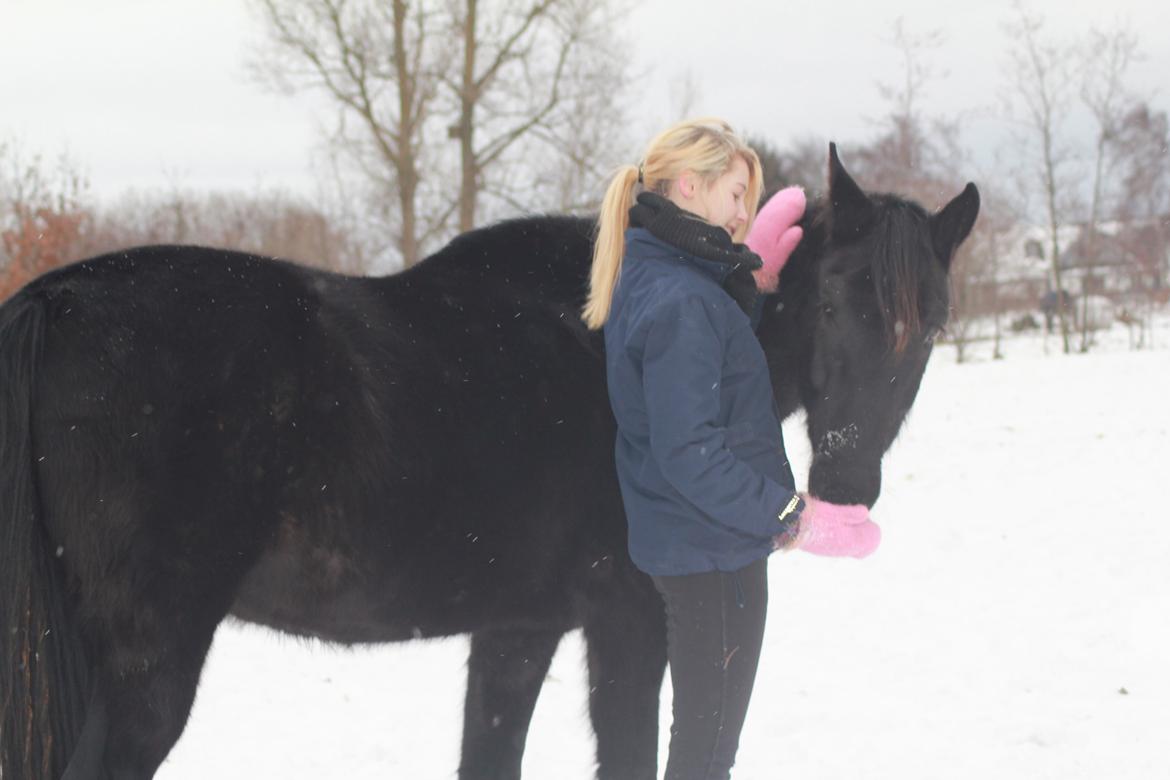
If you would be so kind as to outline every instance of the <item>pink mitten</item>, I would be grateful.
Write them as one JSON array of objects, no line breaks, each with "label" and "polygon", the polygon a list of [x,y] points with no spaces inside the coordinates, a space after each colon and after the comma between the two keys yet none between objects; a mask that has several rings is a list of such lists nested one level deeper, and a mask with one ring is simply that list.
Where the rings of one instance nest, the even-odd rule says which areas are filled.
[{"label": "pink mitten", "polygon": [[764,292],[775,292],[778,286],[780,272],[802,237],[802,229],[796,224],[804,213],[806,202],[803,190],[794,186],[779,191],[770,198],[758,213],[744,243],[763,260],[763,267],[753,272],[758,288]]},{"label": "pink mitten", "polygon": [[838,505],[826,502],[811,496],[805,496],[806,506],[800,516],[800,533],[794,546],[810,553],[824,556],[864,558],[877,549],[881,539],[880,528],[870,520],[868,510],[864,505]]}]

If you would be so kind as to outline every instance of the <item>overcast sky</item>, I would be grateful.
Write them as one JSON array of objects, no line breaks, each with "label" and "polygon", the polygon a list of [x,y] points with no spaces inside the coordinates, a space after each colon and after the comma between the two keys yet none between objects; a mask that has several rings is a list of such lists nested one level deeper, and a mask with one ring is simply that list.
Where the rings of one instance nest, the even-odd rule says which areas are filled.
[{"label": "overcast sky", "polygon": [[[281,187],[302,192],[312,191],[312,161],[324,126],[332,122],[326,104],[310,98],[275,95],[249,79],[246,63],[261,34],[242,0],[0,0],[0,139],[16,137],[27,151],[54,155],[66,149],[88,172],[93,191],[104,198],[128,189]],[[671,118],[668,98],[679,75],[690,71],[699,91],[694,113],[722,115],[740,128],[781,143],[803,135],[860,142],[873,132],[873,121],[884,109],[875,82],[898,79],[899,56],[887,42],[892,20],[901,15],[911,33],[941,29],[946,43],[928,56],[939,76],[926,89],[929,113],[966,118],[969,142],[988,160],[1005,133],[997,98],[1002,89],[1005,39],[1000,26],[1012,14],[1009,0],[955,3],[932,0],[828,0],[818,3],[786,3],[773,0],[651,0],[637,4],[626,28],[639,70],[645,73],[636,90],[646,134]],[[1119,18],[1129,21],[1141,35],[1146,59],[1133,68],[1133,85],[1156,95],[1155,104],[1166,109],[1170,53],[1170,4],[1162,0],[1050,0],[1030,6],[1046,15],[1052,33],[1076,35]]]}]

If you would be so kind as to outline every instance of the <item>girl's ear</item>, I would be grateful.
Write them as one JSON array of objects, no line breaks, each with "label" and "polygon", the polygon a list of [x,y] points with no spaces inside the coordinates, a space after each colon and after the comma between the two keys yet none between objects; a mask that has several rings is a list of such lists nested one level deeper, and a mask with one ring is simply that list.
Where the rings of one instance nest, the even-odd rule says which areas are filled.
[{"label": "girl's ear", "polygon": [[675,183],[679,193],[684,199],[689,199],[695,196],[698,184],[698,178],[693,171],[686,169],[679,176]]}]

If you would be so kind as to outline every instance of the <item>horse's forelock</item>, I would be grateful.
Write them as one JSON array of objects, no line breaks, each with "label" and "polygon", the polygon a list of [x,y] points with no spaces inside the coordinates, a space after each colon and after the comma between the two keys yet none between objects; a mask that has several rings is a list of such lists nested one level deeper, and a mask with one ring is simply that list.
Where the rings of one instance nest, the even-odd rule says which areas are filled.
[{"label": "horse's forelock", "polygon": [[871,236],[870,260],[879,306],[890,343],[897,355],[903,353],[910,342],[910,337],[921,329],[918,258],[931,255],[925,223],[925,213],[919,214],[910,203],[900,202],[886,206]]},{"label": "horse's forelock", "polygon": [[[929,215],[918,205],[893,195],[879,194],[870,199],[876,209],[876,217],[865,241],[869,243],[865,250],[868,256],[877,299],[890,347],[899,355],[906,350],[913,335],[922,329],[922,313],[920,309],[920,258],[933,256],[928,225]],[[804,221],[807,239],[811,233],[827,241],[832,224],[831,210],[825,202],[818,201],[811,204]]]}]

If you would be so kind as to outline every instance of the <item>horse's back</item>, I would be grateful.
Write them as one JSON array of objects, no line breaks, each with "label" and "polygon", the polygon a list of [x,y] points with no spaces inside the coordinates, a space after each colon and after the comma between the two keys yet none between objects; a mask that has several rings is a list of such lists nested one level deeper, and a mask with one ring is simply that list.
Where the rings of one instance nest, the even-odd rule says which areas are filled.
[{"label": "horse's back", "polygon": [[300,406],[320,400],[306,397],[307,367],[331,361],[333,352],[321,336],[322,299],[352,287],[351,297],[360,299],[363,280],[339,277],[252,255],[193,247],[143,247],[82,262],[41,278],[24,293],[42,299],[48,322],[39,380],[36,424],[42,436],[67,433],[142,439],[170,447],[172,435],[188,437],[206,428],[237,435],[267,419],[274,428],[291,422]]}]

